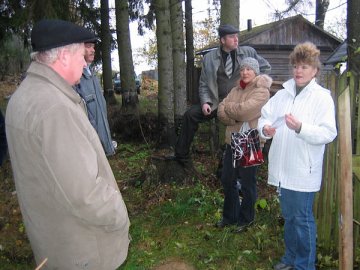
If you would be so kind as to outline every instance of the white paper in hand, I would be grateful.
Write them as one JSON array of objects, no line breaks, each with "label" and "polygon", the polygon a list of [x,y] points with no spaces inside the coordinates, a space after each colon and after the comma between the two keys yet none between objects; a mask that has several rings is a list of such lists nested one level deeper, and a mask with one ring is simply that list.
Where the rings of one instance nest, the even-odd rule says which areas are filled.
[{"label": "white paper in hand", "polygon": [[279,117],[272,123],[271,127],[275,128],[276,129],[280,127],[281,125],[285,124],[285,116],[281,116]]}]

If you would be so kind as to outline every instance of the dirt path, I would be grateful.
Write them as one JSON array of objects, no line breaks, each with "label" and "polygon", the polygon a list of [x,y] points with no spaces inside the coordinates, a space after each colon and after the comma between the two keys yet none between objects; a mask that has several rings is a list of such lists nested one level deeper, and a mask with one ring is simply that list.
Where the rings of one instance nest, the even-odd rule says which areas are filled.
[{"label": "dirt path", "polygon": [[154,268],[152,269],[155,270],[195,270],[195,268],[187,263],[177,259],[172,259],[167,262],[161,265]]}]

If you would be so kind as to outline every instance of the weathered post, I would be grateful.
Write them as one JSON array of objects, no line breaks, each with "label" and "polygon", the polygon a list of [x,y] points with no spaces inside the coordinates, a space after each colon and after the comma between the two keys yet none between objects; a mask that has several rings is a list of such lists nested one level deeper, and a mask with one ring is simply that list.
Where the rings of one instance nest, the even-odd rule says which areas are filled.
[{"label": "weathered post", "polygon": [[339,237],[339,270],[353,270],[353,201],[352,178],[352,155],[351,132],[350,94],[349,86],[338,96],[338,110],[339,132],[339,142],[340,164],[340,198]]}]

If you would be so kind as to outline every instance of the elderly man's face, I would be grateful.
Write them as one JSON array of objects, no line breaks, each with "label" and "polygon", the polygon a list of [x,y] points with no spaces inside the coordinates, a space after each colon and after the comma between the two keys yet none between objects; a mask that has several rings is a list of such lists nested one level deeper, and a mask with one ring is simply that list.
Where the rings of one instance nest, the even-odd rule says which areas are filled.
[{"label": "elderly man's face", "polygon": [[94,61],[95,53],[95,44],[93,43],[85,43],[85,61],[89,64],[93,62]]},{"label": "elderly man's face", "polygon": [[87,66],[87,64],[85,61],[85,47],[83,43],[77,48],[79,49],[75,50],[69,60],[69,70],[72,74],[69,74],[70,84],[73,85],[79,83],[80,81],[81,75],[82,77],[83,68]]}]

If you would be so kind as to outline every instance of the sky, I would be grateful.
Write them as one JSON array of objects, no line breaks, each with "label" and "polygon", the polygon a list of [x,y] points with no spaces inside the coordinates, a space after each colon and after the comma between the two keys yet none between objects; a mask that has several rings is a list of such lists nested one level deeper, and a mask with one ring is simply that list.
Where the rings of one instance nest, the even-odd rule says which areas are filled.
[{"label": "sky", "polygon": [[[240,30],[243,30],[247,28],[247,20],[251,18],[253,27],[269,23],[274,21],[272,14],[277,10],[282,11],[287,7],[285,0],[240,0]],[[148,66],[144,60],[137,58],[135,53],[137,49],[141,48],[147,41],[149,36],[139,36],[137,33],[137,23],[130,23],[131,40],[134,62],[134,66],[136,74],[140,74],[144,70],[152,69],[152,67]],[[331,0],[325,20],[325,30],[327,25],[331,25],[342,18],[346,17],[346,0]],[[201,21],[208,16],[208,7],[212,0],[192,0],[193,12],[193,23]],[[316,0],[309,0],[312,4],[312,8],[310,5],[305,7],[306,13],[304,17],[311,22],[315,22],[315,4]],[[113,64],[113,70],[119,70],[117,51],[112,52]],[[114,4],[110,2],[110,7],[114,7]]]}]

